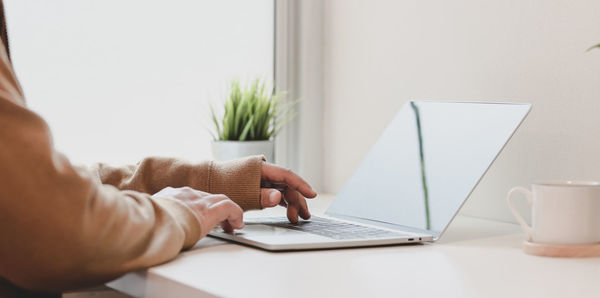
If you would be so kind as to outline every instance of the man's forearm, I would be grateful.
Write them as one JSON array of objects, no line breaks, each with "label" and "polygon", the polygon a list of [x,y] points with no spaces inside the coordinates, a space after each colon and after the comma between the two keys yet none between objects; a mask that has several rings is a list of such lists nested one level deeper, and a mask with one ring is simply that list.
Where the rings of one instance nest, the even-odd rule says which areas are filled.
[{"label": "man's forearm", "polygon": [[153,194],[166,187],[180,187],[187,186],[210,193],[225,194],[245,210],[260,209],[260,190],[261,168],[264,160],[262,156],[252,156],[247,158],[226,162],[205,161],[198,163],[192,163],[179,159],[156,157],[145,158],[135,166],[115,167],[100,163],[93,166],[92,170],[97,176],[101,183],[112,185],[123,190],[133,190],[144,193]]},{"label": "man's forearm", "polygon": [[147,194],[131,191],[121,191],[112,186],[99,184],[89,171],[73,167],[66,158],[54,150],[47,125],[40,117],[15,101],[6,99],[7,93],[0,92],[0,185],[0,236],[0,276],[22,287],[37,290],[64,290],[107,280],[125,272],[164,262],[173,257],[184,247],[193,245],[199,238],[201,228],[197,218],[187,206],[172,199],[162,198],[152,198]]}]

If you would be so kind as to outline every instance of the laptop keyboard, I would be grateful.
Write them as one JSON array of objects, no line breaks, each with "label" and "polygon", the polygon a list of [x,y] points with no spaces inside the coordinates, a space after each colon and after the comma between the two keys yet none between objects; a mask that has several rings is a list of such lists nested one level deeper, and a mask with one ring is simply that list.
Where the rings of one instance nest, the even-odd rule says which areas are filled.
[{"label": "laptop keyboard", "polygon": [[391,231],[354,224],[317,217],[313,217],[309,220],[301,220],[297,223],[290,223],[286,218],[280,217],[282,218],[275,218],[261,219],[259,223],[271,226],[290,229],[309,233],[331,238],[338,240],[357,239],[367,239],[392,238],[404,236],[408,236],[409,234]]}]

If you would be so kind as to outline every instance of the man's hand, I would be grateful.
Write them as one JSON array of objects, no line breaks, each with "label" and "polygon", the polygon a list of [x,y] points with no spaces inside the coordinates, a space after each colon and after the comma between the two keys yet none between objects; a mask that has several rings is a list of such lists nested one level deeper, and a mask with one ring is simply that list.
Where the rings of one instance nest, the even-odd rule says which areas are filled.
[{"label": "man's hand", "polygon": [[308,219],[311,217],[305,198],[314,198],[317,194],[307,182],[290,170],[282,168],[278,166],[264,163],[262,167],[261,200],[261,204],[263,208],[272,207],[279,205],[287,207],[287,216],[290,222],[297,223],[299,214],[303,219]]},{"label": "man's hand", "polygon": [[225,232],[231,232],[235,229],[241,229],[244,227],[243,218],[243,211],[241,207],[224,195],[220,194],[211,194],[193,189],[189,187],[174,188],[170,187],[166,187],[152,196],[154,197],[168,197],[177,199],[187,204],[194,211],[200,222],[202,229],[201,238],[205,236],[219,223]]}]

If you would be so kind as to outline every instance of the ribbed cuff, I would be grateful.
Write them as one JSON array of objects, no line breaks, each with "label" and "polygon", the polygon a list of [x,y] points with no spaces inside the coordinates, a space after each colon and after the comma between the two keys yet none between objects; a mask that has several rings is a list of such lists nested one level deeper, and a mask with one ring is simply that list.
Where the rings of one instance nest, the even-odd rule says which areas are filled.
[{"label": "ribbed cuff", "polygon": [[232,200],[242,207],[245,211],[253,209],[261,209],[260,196],[260,187],[262,167],[265,160],[264,156],[258,155],[226,162],[213,162],[210,167],[209,180],[209,192],[215,194],[225,194]]}]

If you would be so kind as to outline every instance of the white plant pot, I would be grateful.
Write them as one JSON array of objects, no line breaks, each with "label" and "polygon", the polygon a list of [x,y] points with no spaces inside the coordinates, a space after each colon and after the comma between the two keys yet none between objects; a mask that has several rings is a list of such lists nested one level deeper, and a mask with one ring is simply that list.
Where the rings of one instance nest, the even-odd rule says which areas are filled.
[{"label": "white plant pot", "polygon": [[274,156],[274,142],[271,140],[264,141],[212,141],[212,152],[215,159],[219,161],[225,161],[253,155],[264,155],[268,161],[273,162]]}]

